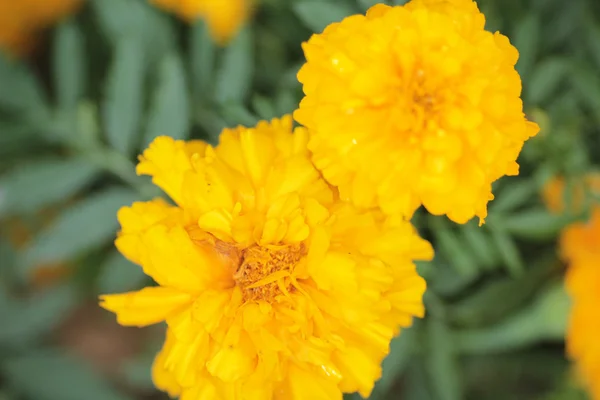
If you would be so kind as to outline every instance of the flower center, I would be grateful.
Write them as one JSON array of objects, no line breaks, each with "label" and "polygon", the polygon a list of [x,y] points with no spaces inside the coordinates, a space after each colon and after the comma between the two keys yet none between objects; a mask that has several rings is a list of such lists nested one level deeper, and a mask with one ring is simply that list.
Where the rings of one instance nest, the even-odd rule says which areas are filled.
[{"label": "flower center", "polygon": [[278,295],[288,293],[294,290],[291,277],[296,265],[307,253],[304,243],[286,245],[252,246],[241,251],[240,264],[233,277],[237,285],[242,289],[244,300],[269,300]]}]

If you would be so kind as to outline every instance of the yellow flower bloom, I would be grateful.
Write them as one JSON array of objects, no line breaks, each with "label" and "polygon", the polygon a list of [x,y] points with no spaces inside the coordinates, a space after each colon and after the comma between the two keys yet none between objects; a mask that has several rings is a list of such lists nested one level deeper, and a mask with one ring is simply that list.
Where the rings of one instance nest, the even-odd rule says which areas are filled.
[{"label": "yellow flower bloom", "polygon": [[[600,173],[593,173],[574,181],[571,191],[572,212],[581,212],[585,202],[586,196],[589,192],[600,194]],[[565,212],[565,180],[561,177],[556,177],[546,183],[542,192],[542,196],[547,208],[554,213],[561,213]]]},{"label": "yellow flower bloom", "polygon": [[586,223],[573,224],[564,231],[561,237],[561,250],[564,257],[569,263],[566,279],[567,290],[572,299],[572,306],[569,326],[567,334],[567,352],[575,361],[581,376],[589,388],[593,399],[600,399],[600,340],[600,318],[598,318],[598,311],[600,304],[600,205],[597,205],[593,211],[591,219]]},{"label": "yellow flower bloom", "polygon": [[162,8],[178,15],[182,18],[191,22],[201,18],[205,19],[208,25],[213,38],[219,43],[223,44],[235,36],[241,27],[247,20],[251,11],[252,0],[149,0],[153,3]]},{"label": "yellow flower bloom", "polygon": [[524,142],[538,132],[537,124],[526,121],[522,108],[520,78],[514,68],[519,54],[504,35],[484,31],[484,17],[472,0],[414,0],[404,6],[375,5],[364,15],[351,16],[326,28],[323,33],[314,35],[303,46],[307,61],[297,75],[306,94],[294,116],[311,131],[310,149],[314,154],[313,161],[331,184],[338,186],[342,198],[362,207],[379,206],[386,214],[401,213],[409,217],[422,203],[432,214],[444,215],[461,224],[477,215],[482,221],[487,216],[487,202],[492,199],[491,183],[504,175],[518,175],[516,159]]},{"label": "yellow flower bloom", "polygon": [[82,2],[82,0],[0,0],[0,47],[11,54],[16,55],[21,55],[27,52],[31,47],[35,34],[54,23],[59,19],[73,12]]},{"label": "yellow flower bloom", "polygon": [[342,392],[358,392],[367,397],[380,374],[380,363],[387,353],[390,340],[416,316],[423,316],[422,296],[426,284],[416,273],[413,260],[432,258],[432,247],[417,235],[412,225],[401,218],[386,217],[378,211],[361,211],[339,200],[336,190],[328,185],[310,162],[307,130],[298,127],[292,134],[292,117],[286,116],[279,120],[259,123],[256,128],[225,129],[216,148],[200,142],[183,142],[160,136],[141,157],[138,172],[150,176],[177,203],[176,207],[158,199],[124,208],[118,214],[122,229],[116,241],[117,248],[157,281],[159,286],[124,294],[103,296],[101,306],[116,313],[120,324],[142,326],[166,320],[168,331],[165,345],[155,361],[153,375],[156,386],[183,400],[208,399],[342,399]]}]

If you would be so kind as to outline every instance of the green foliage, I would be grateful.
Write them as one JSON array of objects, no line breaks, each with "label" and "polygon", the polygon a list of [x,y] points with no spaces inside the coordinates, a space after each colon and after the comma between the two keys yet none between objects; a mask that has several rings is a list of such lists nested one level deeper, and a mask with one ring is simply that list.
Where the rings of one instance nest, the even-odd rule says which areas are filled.
[{"label": "green foliage", "polygon": [[[0,369],[0,400],[117,400],[155,396],[149,370],[163,331],[145,331],[111,367],[117,377],[101,372],[95,360],[61,337],[83,303],[96,302],[99,294],[134,290],[151,283],[142,270],[123,258],[114,247],[117,211],[122,205],[163,195],[148,180],[135,174],[136,156],[159,134],[180,139],[201,139],[216,143],[221,128],[277,117],[294,110],[303,94],[295,76],[303,61],[300,44],[329,24],[378,3],[372,0],[265,0],[259,3],[255,17],[226,48],[214,44],[203,21],[187,24],[141,0],[88,0],[82,11],[50,29],[35,58],[18,60],[0,53]],[[417,266],[429,285],[425,300],[428,314],[393,340],[371,400],[537,399],[562,400],[586,398],[569,378],[571,368],[564,356],[563,339],[570,302],[562,287],[563,269],[556,250],[556,239],[565,225],[585,218],[586,212],[557,215],[547,211],[539,195],[543,187],[554,175],[564,175],[570,188],[578,176],[597,169],[600,161],[600,7],[595,0],[566,1],[552,0],[479,0],[490,30],[500,29],[519,50],[525,112],[542,126],[542,132],[523,147],[520,176],[503,178],[495,186],[485,225],[473,221],[461,226],[419,211],[414,223],[436,249],[435,261]],[[37,281],[54,263],[64,266],[68,274],[41,290]],[[121,338],[111,339],[111,329],[95,328],[116,349]],[[23,244],[14,225],[15,221],[28,229]],[[565,202],[569,211],[574,200],[566,195]],[[99,316],[99,322],[114,321],[114,317]],[[406,0],[393,0],[387,4],[405,4]]]}]

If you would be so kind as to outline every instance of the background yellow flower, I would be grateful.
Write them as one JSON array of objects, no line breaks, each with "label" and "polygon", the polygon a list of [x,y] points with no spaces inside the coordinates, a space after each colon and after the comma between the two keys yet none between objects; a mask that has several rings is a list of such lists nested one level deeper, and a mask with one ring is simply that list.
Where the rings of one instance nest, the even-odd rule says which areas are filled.
[{"label": "background yellow flower", "polygon": [[54,23],[61,18],[73,12],[82,2],[82,0],[0,0],[0,47],[15,55],[25,54],[32,45],[36,33]]},{"label": "background yellow flower", "polygon": [[410,216],[421,203],[434,215],[445,214],[456,222],[463,223],[477,215],[482,221],[487,214],[487,202],[492,199],[491,183],[504,175],[516,175],[518,171],[517,157],[525,140],[537,133],[537,125],[526,121],[522,108],[520,79],[514,67],[519,54],[504,35],[484,31],[484,18],[473,1],[425,1],[415,0],[402,7],[376,5],[364,15],[355,15],[327,27],[322,34],[313,35],[303,46],[307,62],[297,74],[306,94],[294,116],[311,131],[310,149],[314,152],[313,160],[329,182],[339,187],[342,198],[362,207],[380,206],[385,213],[400,213]]},{"label": "background yellow flower", "polygon": [[205,19],[213,37],[218,43],[224,43],[231,39],[238,32],[240,28],[246,21],[251,11],[252,0],[149,0],[158,6],[172,12],[189,21],[194,21],[200,18]]},{"label": "background yellow flower", "polygon": [[390,341],[417,316],[423,316],[424,280],[417,275],[413,260],[432,258],[432,247],[417,235],[413,226],[401,218],[389,218],[376,211],[361,211],[339,200],[337,192],[324,181],[309,160],[307,131],[300,127],[293,132],[291,115],[249,128],[226,129],[220,136],[220,144],[214,148],[201,142],[184,142],[161,136],[153,142],[140,159],[137,172],[148,175],[178,204],[174,207],[162,200],[134,204],[118,212],[122,230],[116,241],[118,249],[160,285],[124,294],[103,296],[101,306],[116,313],[120,324],[142,326],[167,321],[167,340],[155,362],[153,374],[156,385],[172,394],[181,394],[181,399],[342,399],[342,393],[357,392],[367,397],[381,374],[381,362],[388,352]]}]

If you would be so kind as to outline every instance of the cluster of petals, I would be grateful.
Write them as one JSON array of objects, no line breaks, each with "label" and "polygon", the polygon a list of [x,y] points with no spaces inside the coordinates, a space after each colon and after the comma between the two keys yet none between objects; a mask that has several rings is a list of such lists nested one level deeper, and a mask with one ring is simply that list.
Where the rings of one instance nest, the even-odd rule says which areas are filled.
[{"label": "cluster of petals", "polygon": [[416,272],[413,260],[432,258],[432,248],[403,217],[389,217],[377,210],[363,210],[340,200],[337,190],[325,182],[309,158],[307,130],[293,127],[291,115],[268,122],[260,122],[255,128],[224,129],[216,147],[197,141],[183,142],[159,136],[141,156],[137,173],[150,175],[175,204],[160,199],[135,203],[120,210],[118,217],[122,227],[115,244],[118,249],[159,284],[134,292],[103,296],[101,306],[116,313],[121,325],[142,326],[167,321],[166,343],[154,362],[153,379],[157,387],[183,400],[216,399],[342,399],[342,393],[357,392],[367,398],[381,373],[381,362],[388,353],[390,340],[424,312],[422,301],[425,282]]},{"label": "cluster of petals", "polygon": [[219,43],[224,43],[232,39],[248,18],[251,11],[252,0],[149,0],[159,7],[171,12],[188,21],[192,22],[201,18],[205,20],[215,41]]},{"label": "cluster of petals", "polygon": [[34,35],[66,15],[72,13],[82,2],[82,0],[5,0],[0,2],[0,48],[14,55],[21,55],[27,52],[32,46],[34,39]]},{"label": "cluster of petals", "polygon": [[305,95],[293,117],[311,131],[309,146],[315,164],[329,182],[338,187],[342,198],[360,207],[380,207],[385,214],[402,214],[408,217],[422,204],[431,214],[446,215],[455,222],[464,223],[476,215],[482,222],[487,214],[487,204],[492,198],[491,183],[503,176],[518,174],[517,158],[525,141],[538,132],[538,126],[525,118],[521,96],[521,80],[514,67],[519,54],[504,35],[484,30],[485,19],[473,0],[412,0],[404,6],[375,5],[364,15],[353,15],[329,26],[320,34],[315,34],[303,46],[307,61],[298,73]]}]

